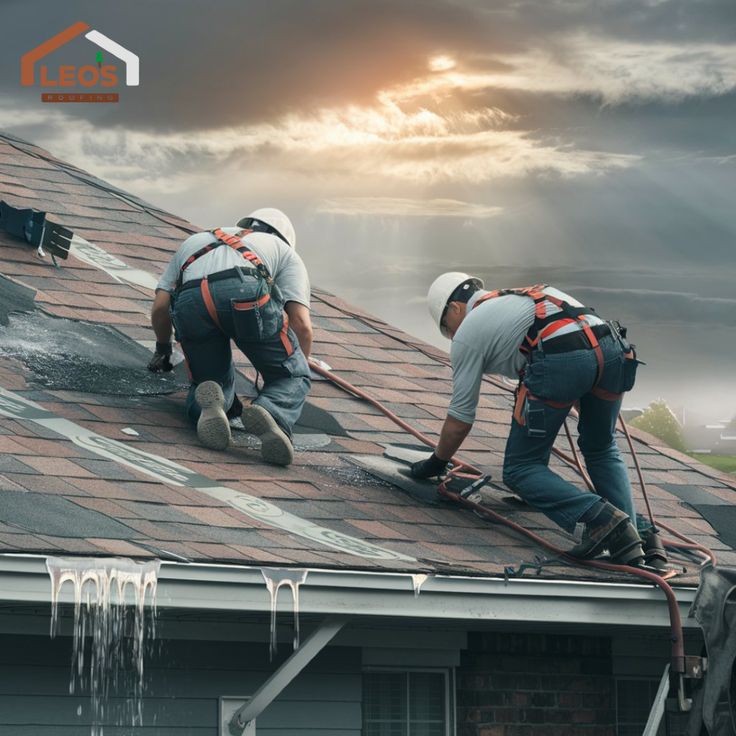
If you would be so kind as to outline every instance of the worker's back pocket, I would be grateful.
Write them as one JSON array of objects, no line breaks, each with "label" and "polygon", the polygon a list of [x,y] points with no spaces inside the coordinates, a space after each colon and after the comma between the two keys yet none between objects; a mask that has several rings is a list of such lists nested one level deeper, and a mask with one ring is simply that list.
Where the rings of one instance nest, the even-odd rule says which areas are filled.
[{"label": "worker's back pocket", "polygon": [[631,348],[625,353],[617,346],[617,354],[606,357],[603,374],[598,384],[599,389],[616,395],[620,395],[631,390],[634,386],[638,367],[641,362],[636,357],[635,351]]},{"label": "worker's back pocket", "polygon": [[621,393],[626,392],[631,390],[635,383],[638,366],[643,363],[637,359],[635,351],[631,345],[631,349],[623,355],[622,380],[622,386]]},{"label": "worker's back pocket", "polygon": [[243,300],[239,299],[231,299],[232,315],[236,341],[241,341],[249,342],[269,339],[278,333],[282,326],[283,314],[280,303],[272,297],[270,291],[256,298]]}]

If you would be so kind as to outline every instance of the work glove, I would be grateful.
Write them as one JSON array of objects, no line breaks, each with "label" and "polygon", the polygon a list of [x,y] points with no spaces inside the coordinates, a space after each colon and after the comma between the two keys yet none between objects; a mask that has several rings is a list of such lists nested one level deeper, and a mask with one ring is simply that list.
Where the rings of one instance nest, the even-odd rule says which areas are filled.
[{"label": "work glove", "polygon": [[153,356],[148,364],[147,369],[155,373],[162,372],[168,372],[174,369],[170,359],[172,352],[172,346],[171,342],[156,342],[156,348]]},{"label": "work glove", "polygon": [[438,458],[434,452],[428,458],[411,464],[410,474],[413,478],[420,479],[428,479],[442,474],[447,469],[448,461]]}]

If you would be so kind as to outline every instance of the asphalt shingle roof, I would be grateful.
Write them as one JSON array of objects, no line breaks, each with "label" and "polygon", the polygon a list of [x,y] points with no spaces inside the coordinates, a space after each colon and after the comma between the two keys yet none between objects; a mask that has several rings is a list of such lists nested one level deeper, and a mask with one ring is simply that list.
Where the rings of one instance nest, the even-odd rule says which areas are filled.
[{"label": "asphalt shingle roof", "polygon": [[[320,409],[332,416],[329,441],[305,443],[290,468],[268,467],[241,436],[226,454],[202,448],[184,417],[181,376],[162,379],[161,394],[141,396],[135,390],[110,396],[48,381],[22,355],[3,348],[5,327],[0,329],[0,396],[29,400],[43,409],[35,417],[0,421],[0,551],[66,555],[118,555],[253,564],[361,569],[436,570],[495,575],[544,554],[509,529],[484,522],[467,511],[442,503],[427,503],[366,471],[352,456],[381,456],[385,445],[416,442],[372,406],[324,380],[315,380],[308,400],[319,424]],[[0,197],[12,205],[41,209],[81,237],[131,266],[157,276],[181,241],[198,228],[61,161],[33,145],[10,137],[0,137]],[[422,432],[436,437],[444,417],[452,384],[447,355],[323,291],[313,289],[314,355],[329,364],[337,375],[363,389]],[[0,232],[0,276],[34,292],[36,314],[113,327],[120,339],[146,343],[154,340],[149,324],[151,289],[121,280],[72,255],[57,269],[24,243]],[[736,481],[633,431],[637,451],[657,519],[714,550],[723,564],[736,564],[736,552],[695,507],[707,503],[711,520],[736,498]],[[499,476],[512,399],[503,386],[487,383],[472,433],[460,451],[463,458]],[[121,463],[60,432],[50,416],[67,419],[74,427],[177,464],[200,476],[196,488],[152,476],[141,465]],[[500,486],[487,494],[488,506],[565,548],[572,539]],[[556,565],[542,568],[543,577],[607,577],[611,574]],[[236,508],[218,488],[224,487],[248,501],[268,501],[267,512]],[[275,518],[281,512],[312,525],[296,534]],[[565,477],[579,481],[576,472],[555,458],[552,466]],[[360,541],[397,554],[385,558],[360,548]],[[237,368],[252,381],[254,372],[242,358]],[[638,510],[644,512],[643,499],[635,492]],[[145,375],[143,363],[129,375]],[[569,453],[563,437],[558,446]]]}]

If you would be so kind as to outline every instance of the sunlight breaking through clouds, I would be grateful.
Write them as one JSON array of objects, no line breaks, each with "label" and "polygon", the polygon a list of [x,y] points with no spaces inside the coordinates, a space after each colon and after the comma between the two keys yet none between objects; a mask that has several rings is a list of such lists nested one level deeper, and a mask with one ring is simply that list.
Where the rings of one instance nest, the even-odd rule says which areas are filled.
[{"label": "sunlight breaking through clouds", "polygon": [[[681,45],[670,43],[638,43],[600,38],[581,34],[560,39],[549,47],[499,56],[490,53],[485,59],[475,59],[473,69],[463,70],[458,64],[433,70],[442,73],[419,78],[387,91],[387,98],[398,103],[424,97],[439,99],[447,98],[458,92],[479,92],[497,89],[570,95],[584,94],[599,98],[603,104],[616,105],[631,101],[678,101],[698,95],[720,95],[736,89],[736,44],[692,43]],[[501,64],[502,70],[489,72],[483,70],[484,65],[492,69]]]},{"label": "sunlight breaking through clouds", "polygon": [[454,59],[446,55],[440,55],[430,58],[428,65],[430,71],[437,72],[442,72],[453,68],[456,63]]},{"label": "sunlight breaking through clouds", "polygon": [[[293,113],[269,122],[209,130],[153,133],[133,130],[101,129],[81,120],[71,125],[66,113],[57,110],[28,112],[26,124],[55,124],[55,148],[59,154],[77,161],[92,161],[96,173],[122,184],[163,187],[167,192],[188,186],[192,176],[228,163],[257,171],[272,169],[302,177],[315,173],[335,187],[358,176],[374,187],[388,181],[415,184],[482,183],[501,178],[551,174],[566,177],[600,173],[632,166],[640,159],[635,155],[579,148],[562,130],[555,139],[536,130],[524,130],[524,121],[492,104],[494,90],[513,90],[571,96],[582,94],[598,98],[605,106],[645,100],[676,101],[695,95],[717,95],[736,89],[736,45],[705,43],[634,43],[579,34],[536,50],[472,60],[473,70],[463,60],[444,53],[428,58],[427,73],[405,84],[384,88],[369,105],[332,106],[307,113]],[[0,127],[18,125],[25,113],[0,111]],[[58,130],[64,131],[64,145],[58,141]]]},{"label": "sunlight breaking through clouds", "polygon": [[323,200],[317,207],[318,212],[329,214],[348,215],[376,215],[399,216],[441,217],[486,218],[496,216],[502,212],[502,207],[466,202],[450,198],[417,199],[393,197],[343,197]]},{"label": "sunlight breaking through clouds", "polygon": [[[536,138],[534,133],[507,127],[517,122],[513,116],[493,106],[464,111],[440,112],[424,108],[408,111],[385,93],[372,106],[325,109],[309,116],[292,114],[272,123],[206,131],[151,134],[144,131],[101,129],[79,120],[72,127],[63,112],[51,111],[56,130],[66,130],[64,143],[55,142],[56,153],[72,160],[93,160],[96,173],[119,183],[157,184],[172,192],[191,176],[227,163],[255,170],[270,168],[308,177],[315,173],[334,182],[359,176],[372,183],[390,180],[419,184],[458,182],[480,183],[501,177],[519,177],[534,173],[574,176],[629,166],[637,160],[637,156],[576,149],[570,142]],[[0,128],[5,122],[0,112]]]}]

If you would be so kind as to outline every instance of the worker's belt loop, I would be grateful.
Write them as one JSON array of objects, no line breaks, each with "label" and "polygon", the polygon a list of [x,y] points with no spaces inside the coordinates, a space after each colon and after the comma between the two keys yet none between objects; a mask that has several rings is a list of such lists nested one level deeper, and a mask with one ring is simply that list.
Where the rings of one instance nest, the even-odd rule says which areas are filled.
[{"label": "worker's belt loop", "polygon": [[204,303],[210,317],[217,327],[222,331],[222,328],[217,313],[216,307],[209,288],[208,280],[206,277],[201,280],[200,289]]}]

